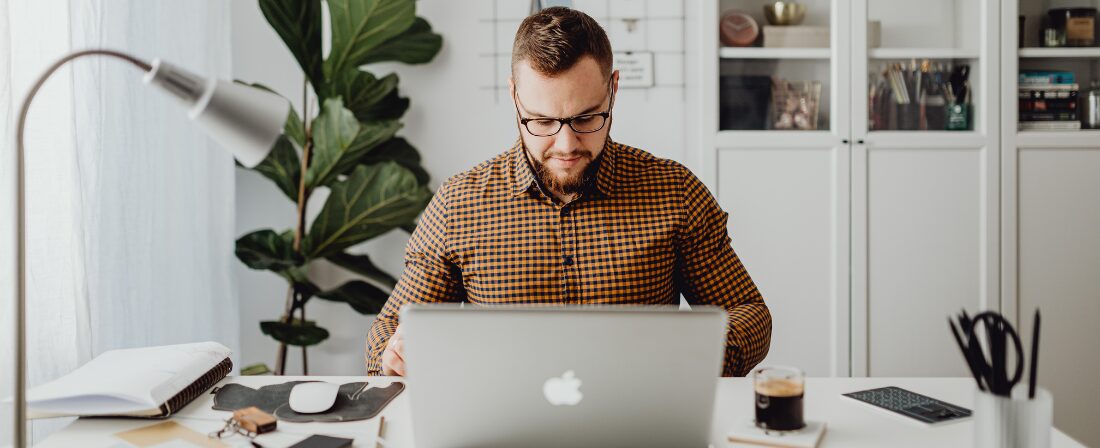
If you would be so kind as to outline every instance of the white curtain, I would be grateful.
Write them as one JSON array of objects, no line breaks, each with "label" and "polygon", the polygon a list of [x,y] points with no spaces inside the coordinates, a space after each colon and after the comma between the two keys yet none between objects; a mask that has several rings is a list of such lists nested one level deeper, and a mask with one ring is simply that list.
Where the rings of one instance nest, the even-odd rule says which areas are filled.
[{"label": "white curtain", "polygon": [[[218,341],[237,351],[239,331],[237,300],[232,278],[234,227],[233,159],[197,130],[171,98],[142,84],[140,70],[122,61],[93,56],[78,59],[54,75],[37,95],[29,116],[26,136],[28,192],[28,382],[33,386],[66,373],[100,353],[109,349],[209,340]],[[225,1],[116,0],[0,0],[0,107],[3,156],[0,160],[0,313],[3,382],[0,397],[12,394],[12,311],[14,263],[14,134],[19,105],[31,83],[50,63],[68,52],[95,47],[118,49],[148,60],[159,57],[206,76],[231,77],[229,6]],[[9,404],[0,411],[0,445],[10,444],[11,412]],[[33,433],[37,440],[68,421],[49,420],[34,422]]]}]

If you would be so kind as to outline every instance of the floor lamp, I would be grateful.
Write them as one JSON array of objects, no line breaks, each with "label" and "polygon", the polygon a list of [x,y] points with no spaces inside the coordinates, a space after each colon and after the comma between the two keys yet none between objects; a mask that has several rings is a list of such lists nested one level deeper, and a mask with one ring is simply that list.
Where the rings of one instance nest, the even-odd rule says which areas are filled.
[{"label": "floor lamp", "polygon": [[289,111],[289,103],[278,95],[250,87],[221,80],[204,78],[157,59],[150,64],[128,54],[104,49],[89,49],[68,54],[49,67],[32,86],[21,106],[16,135],[17,160],[16,167],[16,209],[17,259],[15,281],[16,287],[15,310],[16,344],[14,421],[15,441],[17,447],[25,447],[28,443],[26,431],[26,243],[24,127],[29,108],[36,93],[54,72],[68,62],[81,57],[93,55],[108,56],[128,62],[145,72],[144,82],[161,88],[179,100],[197,126],[233,154],[242,165],[253,167],[264,159],[281,133]]}]

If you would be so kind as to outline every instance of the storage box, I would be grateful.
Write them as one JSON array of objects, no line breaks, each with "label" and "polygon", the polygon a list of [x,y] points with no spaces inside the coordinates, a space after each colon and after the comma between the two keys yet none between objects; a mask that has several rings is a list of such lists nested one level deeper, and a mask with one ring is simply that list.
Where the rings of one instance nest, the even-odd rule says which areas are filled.
[{"label": "storage box", "polygon": [[830,33],[828,27],[818,26],[763,26],[763,46],[767,48],[828,48],[830,44]]}]

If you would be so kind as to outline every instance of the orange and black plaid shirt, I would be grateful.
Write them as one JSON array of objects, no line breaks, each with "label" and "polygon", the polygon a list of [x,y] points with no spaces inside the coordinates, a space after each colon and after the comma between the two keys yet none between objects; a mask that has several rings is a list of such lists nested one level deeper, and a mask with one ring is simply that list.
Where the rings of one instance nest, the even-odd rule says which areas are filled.
[{"label": "orange and black plaid shirt", "polygon": [[397,326],[399,309],[407,303],[466,302],[482,305],[511,304],[577,305],[598,304],[678,305],[681,293],[690,304],[723,306],[729,313],[724,376],[744,375],[764,358],[770,345],[771,317],[762,297],[731,246],[726,227],[727,216],[704,185],[685,166],[609,140],[599,159],[594,185],[568,204],[558,203],[537,182],[521,144],[445,182],[424,211],[406,249],[405,269],[393,292],[368,333],[365,364],[369,375],[381,375],[381,354]]}]

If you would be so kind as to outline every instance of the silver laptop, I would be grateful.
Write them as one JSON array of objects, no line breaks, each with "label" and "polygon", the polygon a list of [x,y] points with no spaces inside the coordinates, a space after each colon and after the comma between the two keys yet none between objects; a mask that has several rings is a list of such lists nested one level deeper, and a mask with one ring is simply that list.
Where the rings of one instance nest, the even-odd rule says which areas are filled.
[{"label": "silver laptop", "polygon": [[415,447],[707,447],[717,386],[725,343],[726,313],[718,307],[679,311],[674,308],[547,308],[427,306],[410,305],[401,312]]}]

